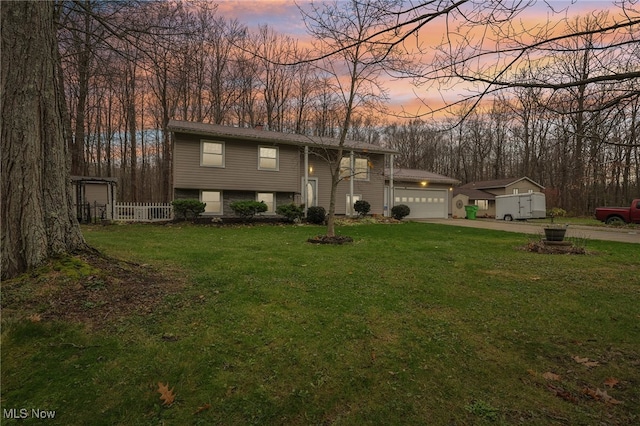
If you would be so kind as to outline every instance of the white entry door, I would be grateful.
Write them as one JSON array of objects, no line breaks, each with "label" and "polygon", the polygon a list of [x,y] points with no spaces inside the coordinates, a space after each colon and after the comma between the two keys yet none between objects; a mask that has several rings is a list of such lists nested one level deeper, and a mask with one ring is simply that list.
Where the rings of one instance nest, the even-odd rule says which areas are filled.
[{"label": "white entry door", "polygon": [[350,194],[346,194],[346,210],[345,214],[348,216],[353,216],[357,214],[354,208],[354,206],[355,202],[361,200],[361,195],[358,195],[354,194],[353,196],[353,200],[352,202]]},{"label": "white entry door", "polygon": [[[306,193],[307,207],[318,206],[317,194],[318,196],[317,186],[318,188],[318,182],[316,178],[308,179],[306,189]],[[302,184],[304,187],[304,179]]]}]

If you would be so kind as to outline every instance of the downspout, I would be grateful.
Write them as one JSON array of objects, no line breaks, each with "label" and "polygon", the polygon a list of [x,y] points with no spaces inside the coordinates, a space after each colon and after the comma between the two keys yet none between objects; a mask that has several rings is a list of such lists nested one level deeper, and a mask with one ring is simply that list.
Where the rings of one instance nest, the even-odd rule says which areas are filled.
[{"label": "downspout", "polygon": [[355,165],[354,150],[350,151],[350,169],[351,173],[350,180],[350,197],[349,216],[353,216],[354,214],[354,191],[355,169]]},{"label": "downspout", "polygon": [[304,216],[307,217],[308,203],[308,196],[309,166],[308,162],[309,150],[308,146],[304,146],[304,179],[302,191],[303,195],[304,207]]}]

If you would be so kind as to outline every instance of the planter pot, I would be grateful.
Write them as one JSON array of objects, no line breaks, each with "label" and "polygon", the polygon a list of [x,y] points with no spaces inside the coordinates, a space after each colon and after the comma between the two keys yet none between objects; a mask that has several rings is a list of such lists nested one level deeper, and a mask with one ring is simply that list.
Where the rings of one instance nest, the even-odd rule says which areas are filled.
[{"label": "planter pot", "polygon": [[549,241],[563,241],[565,236],[566,230],[566,228],[544,228],[546,240]]}]

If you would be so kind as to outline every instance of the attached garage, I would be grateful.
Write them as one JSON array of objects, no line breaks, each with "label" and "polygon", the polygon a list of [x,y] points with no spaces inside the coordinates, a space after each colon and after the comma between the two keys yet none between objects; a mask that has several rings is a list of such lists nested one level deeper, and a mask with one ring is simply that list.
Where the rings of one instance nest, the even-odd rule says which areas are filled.
[{"label": "attached garage", "polygon": [[[385,206],[404,204],[410,208],[410,215],[406,218],[413,219],[448,218],[451,213],[451,199],[453,186],[459,184],[458,180],[437,174],[420,170],[410,169],[387,169],[387,188],[385,200]],[[394,201],[389,204],[389,200]]]},{"label": "attached garage", "polygon": [[403,204],[407,205],[410,209],[410,215],[406,218],[448,218],[449,192],[447,189],[426,189],[406,188],[396,187],[394,192],[395,200],[394,205]]}]

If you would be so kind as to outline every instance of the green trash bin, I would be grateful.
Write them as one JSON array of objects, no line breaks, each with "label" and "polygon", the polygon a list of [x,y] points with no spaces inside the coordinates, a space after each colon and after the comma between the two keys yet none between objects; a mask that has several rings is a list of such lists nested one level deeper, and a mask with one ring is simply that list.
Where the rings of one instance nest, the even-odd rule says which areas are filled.
[{"label": "green trash bin", "polygon": [[466,218],[468,219],[475,220],[477,215],[478,207],[477,205],[467,205],[465,206],[466,214]]}]

